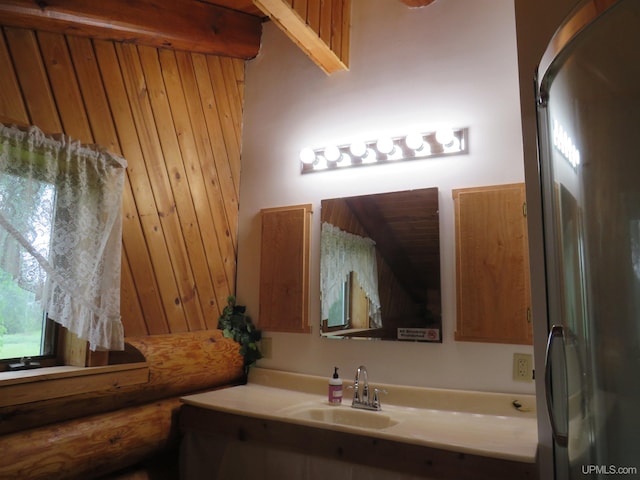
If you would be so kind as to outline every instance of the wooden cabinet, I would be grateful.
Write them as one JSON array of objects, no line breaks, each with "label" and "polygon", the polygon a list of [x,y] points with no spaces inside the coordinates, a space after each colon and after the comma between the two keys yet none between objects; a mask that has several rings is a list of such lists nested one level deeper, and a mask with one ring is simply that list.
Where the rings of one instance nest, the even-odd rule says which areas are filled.
[{"label": "wooden cabinet", "polygon": [[[181,451],[184,479],[217,478],[292,478],[305,480],[312,478],[374,478],[380,480],[436,479],[441,480],[482,480],[507,479],[531,480],[537,477],[536,464],[459,452],[349,432],[295,424],[270,418],[265,419],[233,414],[190,405],[182,405],[178,419],[182,435]],[[229,459],[245,459],[240,462],[227,461]]]},{"label": "wooden cabinet", "polygon": [[262,224],[261,241],[259,316],[258,324],[261,330],[287,332],[309,332],[308,317],[309,287],[308,289],[310,217],[313,209],[310,204],[293,206],[263,209],[261,213]]},{"label": "wooden cabinet", "polygon": [[519,344],[532,344],[532,330],[530,314],[530,289],[525,194],[524,183],[493,186],[453,190],[455,214],[457,309],[457,329],[455,335],[455,340]]}]

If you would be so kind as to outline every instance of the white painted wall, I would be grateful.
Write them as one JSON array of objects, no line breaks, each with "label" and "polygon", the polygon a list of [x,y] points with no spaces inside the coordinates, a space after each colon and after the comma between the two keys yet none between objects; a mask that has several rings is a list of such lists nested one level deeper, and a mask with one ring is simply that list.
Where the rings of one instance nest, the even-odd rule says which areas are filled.
[{"label": "white painted wall", "polygon": [[[452,189],[524,181],[514,10],[513,0],[440,0],[422,9],[409,9],[398,0],[353,0],[351,59],[351,70],[327,76],[270,22],[265,25],[260,56],[247,63],[240,202],[237,298],[258,325],[260,238],[259,210],[263,208],[306,203],[313,203],[310,282],[312,334],[267,333],[273,340],[273,358],[259,361],[262,367],[329,376],[334,365],[340,366],[342,375],[350,378],[359,364],[367,366],[372,383],[378,382],[448,388],[533,393],[534,385],[511,380],[513,352],[532,352],[532,347],[460,342],[455,342],[455,264]],[[440,188],[442,300],[444,339],[442,344],[323,339],[319,337],[319,254],[320,202],[322,198],[428,187]],[[413,128],[432,130],[442,123],[469,127],[470,155],[306,175],[301,175],[297,154],[303,146],[320,147],[332,142],[345,143],[359,136],[366,140],[382,134],[402,134]]]}]

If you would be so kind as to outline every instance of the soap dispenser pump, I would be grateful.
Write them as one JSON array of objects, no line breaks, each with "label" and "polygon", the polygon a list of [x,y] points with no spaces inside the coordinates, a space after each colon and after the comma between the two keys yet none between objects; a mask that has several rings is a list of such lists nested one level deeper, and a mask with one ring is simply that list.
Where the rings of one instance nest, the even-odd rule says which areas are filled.
[{"label": "soap dispenser pump", "polygon": [[342,379],[338,376],[338,367],[334,367],[334,372],[332,378],[329,379],[328,398],[329,403],[334,405],[341,404],[342,400],[343,392],[343,383]]}]

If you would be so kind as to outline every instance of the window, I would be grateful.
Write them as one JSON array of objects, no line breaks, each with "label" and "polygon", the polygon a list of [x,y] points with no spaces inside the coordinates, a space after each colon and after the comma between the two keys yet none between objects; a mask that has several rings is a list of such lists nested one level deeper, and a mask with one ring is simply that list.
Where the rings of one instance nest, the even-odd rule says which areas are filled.
[{"label": "window", "polygon": [[[340,308],[349,308],[349,328],[357,328],[382,327],[378,286],[377,260],[376,256],[375,243],[372,239],[356,235],[345,231],[327,222],[323,222],[321,229],[320,263],[321,277],[320,281],[321,297],[321,314],[323,321],[327,320],[326,326],[331,327],[329,321],[338,322],[336,315]],[[342,299],[346,298],[345,291],[345,279],[349,279],[349,304],[341,303]],[[368,319],[369,325],[362,327],[356,319]],[[353,314],[354,309],[358,314]],[[333,320],[328,319],[333,316]]]},{"label": "window", "polygon": [[126,161],[97,147],[87,147],[63,135],[49,138],[34,126],[26,130],[0,125],[0,324],[2,340],[0,359],[51,353],[50,323],[43,313],[81,339],[89,342],[91,350],[121,350],[125,345],[120,313],[120,274],[122,239],[121,211]]},{"label": "window", "polygon": [[[7,360],[15,362],[23,358],[50,356],[54,354],[55,327],[47,317],[36,297],[39,286],[46,282],[46,272],[40,269],[34,257],[22,251],[16,251],[15,245],[9,241],[7,231],[0,228],[0,255],[6,257],[0,263],[20,273],[17,278],[4,268],[0,267],[0,361]],[[26,223],[25,229],[28,233],[27,237],[37,252],[45,258],[49,258],[54,217],[55,187],[49,183],[29,180],[6,172],[0,172],[0,205],[7,206],[18,204],[27,213],[22,217]],[[19,201],[8,202],[10,197],[18,197]]]},{"label": "window", "polygon": [[350,287],[351,273],[343,283],[341,294],[333,303],[330,307],[329,310],[327,322],[327,328],[337,327],[348,328],[350,323],[350,315],[351,285]]},{"label": "window", "polygon": [[32,360],[55,355],[55,324],[47,318],[46,313],[42,310],[33,293],[24,289],[14,281],[6,271],[0,269],[0,361],[15,362],[24,358]]}]

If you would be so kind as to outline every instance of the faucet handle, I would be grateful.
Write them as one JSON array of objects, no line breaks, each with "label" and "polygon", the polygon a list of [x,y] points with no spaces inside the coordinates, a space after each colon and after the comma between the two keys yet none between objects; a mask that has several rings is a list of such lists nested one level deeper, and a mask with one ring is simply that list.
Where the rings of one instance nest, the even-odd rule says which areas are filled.
[{"label": "faucet handle", "polygon": [[354,405],[357,403],[358,399],[359,391],[359,387],[357,383],[352,384],[354,385],[349,385],[345,388],[353,390],[353,394],[352,405]]},{"label": "faucet handle", "polygon": [[372,404],[376,409],[380,409],[381,407],[380,399],[379,398],[379,394],[382,393],[386,394],[388,393],[385,389],[374,388],[373,402]]}]

